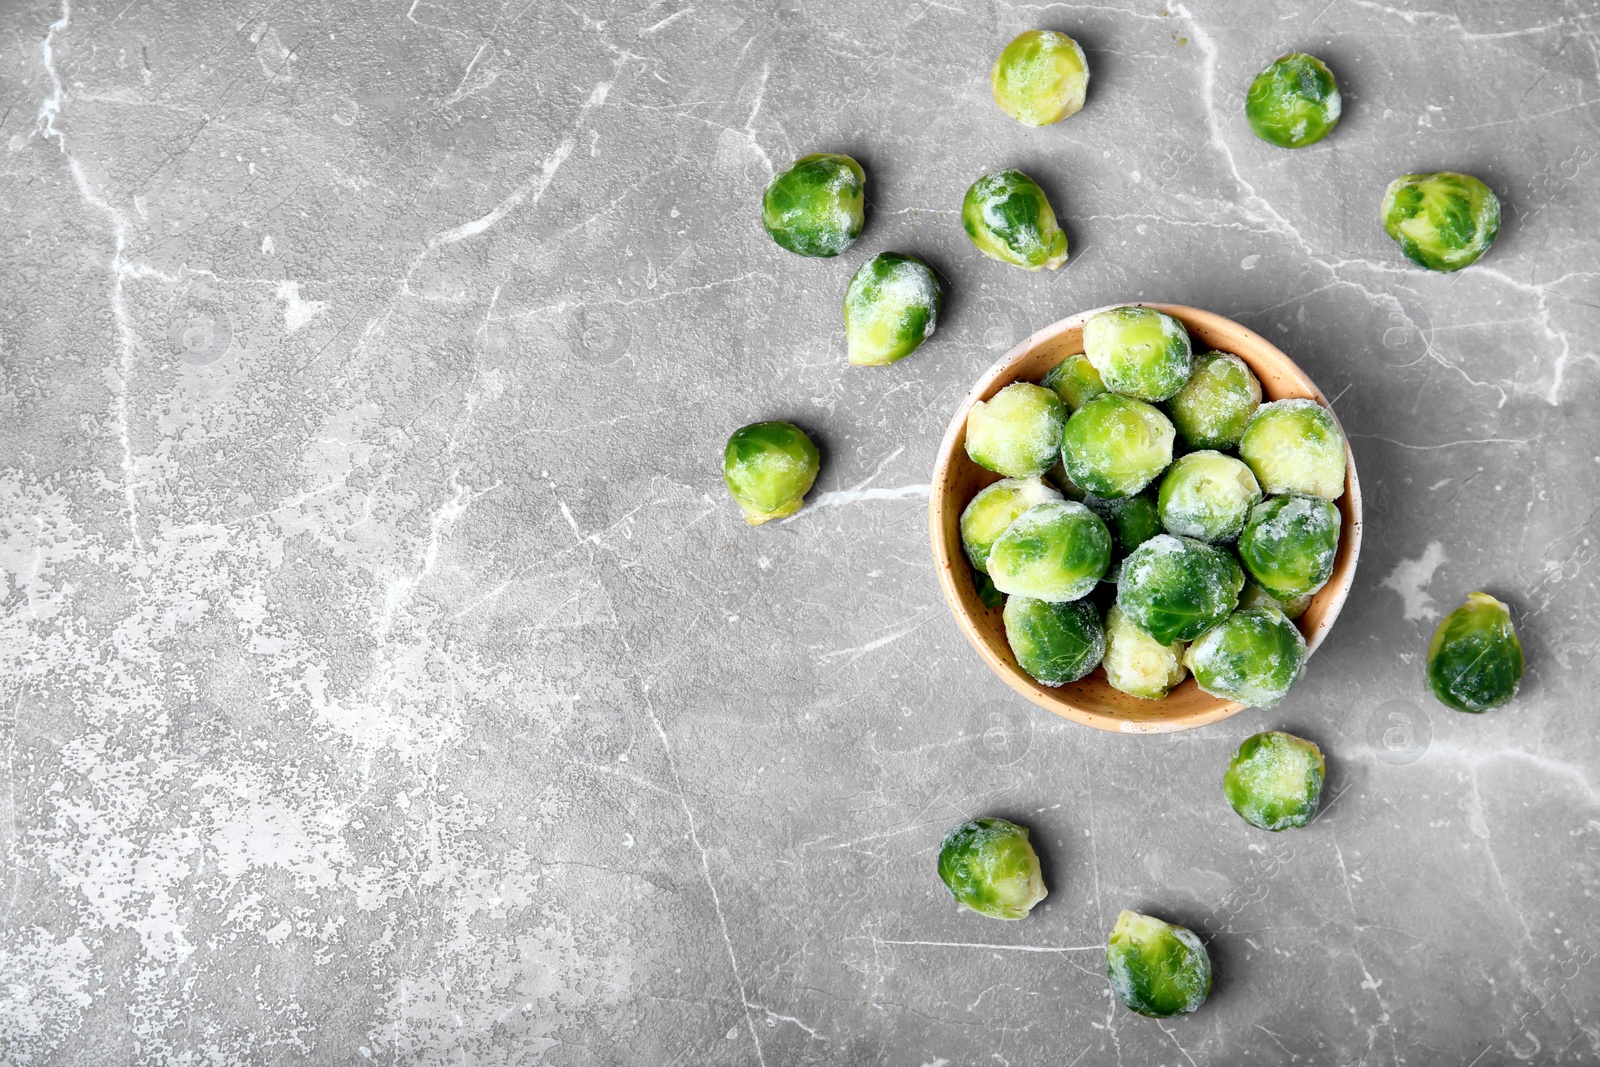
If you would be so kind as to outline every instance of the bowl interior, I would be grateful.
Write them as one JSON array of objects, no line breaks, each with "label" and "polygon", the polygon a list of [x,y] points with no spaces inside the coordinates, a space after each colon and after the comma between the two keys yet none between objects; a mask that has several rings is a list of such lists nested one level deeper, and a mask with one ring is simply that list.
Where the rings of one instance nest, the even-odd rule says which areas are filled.
[{"label": "bowl interior", "polygon": [[[1022,341],[983,375],[958,409],[941,444],[930,495],[930,523],[934,557],[944,594],[961,628],[981,656],[1015,691],[1054,713],[1097,728],[1123,732],[1167,732],[1193,728],[1224,719],[1244,706],[1203,692],[1190,677],[1159,701],[1136,698],[1110,687],[1100,667],[1081,681],[1056,688],[1040,686],[1018,666],[1005,636],[1001,610],[982,605],[959,536],[959,515],[976,492],[1001,477],[969,460],[965,450],[965,428],[969,408],[1016,381],[1037,381],[1065,356],[1082,352],[1082,325],[1098,308],[1060,321]],[[1260,379],[1264,400],[1311,398],[1328,407],[1328,401],[1303,371],[1268,341],[1237,323],[1209,312],[1177,305],[1141,303],[1182,320],[1197,346],[1237,354]],[[1347,444],[1346,493],[1336,502],[1344,521],[1333,574],[1297,622],[1308,643],[1308,655],[1317,648],[1333,623],[1351,587],[1361,540],[1361,502],[1355,466]]]}]

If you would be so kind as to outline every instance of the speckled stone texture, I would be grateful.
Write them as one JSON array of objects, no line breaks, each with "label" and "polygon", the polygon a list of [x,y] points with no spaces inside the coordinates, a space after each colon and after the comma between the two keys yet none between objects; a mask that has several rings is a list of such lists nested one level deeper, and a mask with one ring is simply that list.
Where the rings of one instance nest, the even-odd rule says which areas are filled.
[{"label": "speckled stone texture", "polygon": [[[232,3],[79,0],[5,5],[0,107],[0,703],[3,728],[0,1060],[17,1064],[1083,1065],[1596,1063],[1600,1054],[1600,726],[1596,726],[1596,501],[1600,488],[1600,12],[1594,3],[1158,2],[1124,7],[916,2]],[[950,619],[929,564],[925,485],[948,415],[982,369],[1030,331],[1080,310],[1138,297],[1210,308],[1263,332],[1315,376],[1353,436],[1369,518],[1357,585],[1337,627],[1284,704],[1185,735],[1100,734],[1036,711],[989,674]],[[1505,228],[1480,265],[1446,277],[1406,263],[1376,218],[1383,187],[1401,172],[1447,168],[1479,174],[1504,197]],[[1480,587],[1512,604],[1530,664],[1518,702],[1478,718],[1433,704],[1422,683],[1423,648],[1441,614]],[[1200,1013],[1165,1023],[1132,1016],[1108,992],[1102,944],[1123,906],[1190,924],[1210,943],[1218,983]],[[851,152],[869,174],[866,234],[836,262],[791,256],[760,232],[758,198],[775,165],[817,149]],[[949,282],[939,334],[892,368],[847,367],[839,301],[857,265],[890,248],[924,256]],[[980,813],[1026,822],[1042,849],[1050,898],[1011,925],[960,912],[933,872],[943,830]],[[1330,761],[1323,815],[1307,829],[1270,836],[1230,812],[1219,780],[1240,739],[1274,726],[1317,740]],[[791,521],[747,529],[719,480],[721,443],[737,425],[771,417],[800,422],[825,451],[811,504]],[[957,221],[967,184],[1002,165],[1023,168],[1049,192],[1073,243],[1064,269],[1032,275],[977,255]],[[1007,39],[1029,27],[1061,28],[1083,42],[1094,74],[1084,112],[1042,131],[1007,120],[988,98],[987,67]],[[1324,57],[1344,87],[1344,122],[1323,144],[1290,153],[1255,140],[1241,112],[1251,75],[1290,48]]]}]

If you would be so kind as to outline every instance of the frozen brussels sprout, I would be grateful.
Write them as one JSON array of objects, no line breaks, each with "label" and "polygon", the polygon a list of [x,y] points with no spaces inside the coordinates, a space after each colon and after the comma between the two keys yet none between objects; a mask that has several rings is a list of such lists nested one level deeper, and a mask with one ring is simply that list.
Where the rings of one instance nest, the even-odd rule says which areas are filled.
[{"label": "frozen brussels sprout", "polygon": [[1240,457],[1248,464],[1266,494],[1298,493],[1335,500],[1344,493],[1346,465],[1345,439],[1332,415],[1312,399],[1291,399],[1262,404],[1248,421],[1238,446]]},{"label": "frozen brussels sprout", "polygon": [[977,571],[986,573],[989,554],[996,539],[1021,515],[1037,504],[1061,498],[1061,494],[1037,478],[1024,479],[1005,479],[987,486],[976,494],[964,509],[960,519],[960,532],[967,557]]},{"label": "frozen brussels sprout", "polygon": [[1263,140],[1282,148],[1301,148],[1321,141],[1338,123],[1342,108],[1341,96],[1333,75],[1326,65],[1316,57],[1301,52],[1280,56],[1253,80],[1246,98],[1246,116],[1254,132]]},{"label": "frozen brussels sprout", "polygon": [[798,427],[783,421],[770,421],[748,425],[735,431],[728,440],[724,450],[723,471],[726,484],[752,526],[788,516],[799,510],[819,471],[820,455],[812,440]]},{"label": "frozen brussels sprout", "polygon": [[1103,662],[1108,683],[1114,688],[1130,695],[1146,699],[1161,699],[1186,677],[1187,671],[1182,661],[1184,649],[1182,642],[1162,643],[1137,628],[1119,607],[1112,605],[1107,612],[1105,621],[1106,645]]},{"label": "frozen brussels sprout", "polygon": [[1523,653],[1506,604],[1483,592],[1472,592],[1464,604],[1443,619],[1429,646],[1426,671],[1430,688],[1441,703],[1458,711],[1480,713],[1505,704],[1515,697],[1524,668]]},{"label": "frozen brussels sprout", "polygon": [[1125,558],[1118,582],[1117,603],[1133,624],[1160,642],[1191,641],[1227,618],[1234,609],[1244,581],[1243,572],[1230,553],[1193,539],[1161,534],[1142,544]]},{"label": "frozen brussels sprout", "polygon": [[1191,342],[1185,327],[1173,317],[1149,308],[1128,306],[1110,309],[1091,316],[1082,328],[1085,353],[1108,390],[1145,401],[1162,401],[1176,395],[1190,377],[1192,361]]},{"label": "frozen brussels sprout", "polygon": [[864,223],[864,197],[865,175],[859,164],[846,154],[818,153],[798,158],[788,169],[776,175],[767,186],[763,198],[763,224],[770,237],[784,249],[809,257],[834,257],[849,247],[861,233]]},{"label": "frozen brussels sprout", "polygon": [[1075,601],[1091,591],[1109,566],[1112,540],[1104,522],[1086,506],[1072,501],[1048,501],[1034,506],[1012,523],[993,544],[987,561],[987,570],[996,587],[1004,593],[1054,602]]},{"label": "frozen brussels sprout", "polygon": [[849,363],[862,366],[882,366],[898,361],[913,352],[934,333],[942,300],[942,287],[931,269],[919,259],[898,253],[886,252],[872,257],[857,271],[847,289],[843,305]]},{"label": "frozen brussels sprout", "polygon": [[1077,353],[1066,357],[1046,374],[1040,383],[1045,387],[1054,389],[1071,412],[1081,407],[1089,400],[1108,391],[1098,372],[1085,354]]},{"label": "frozen brussels sprout", "polygon": [[1088,492],[1109,499],[1135,495],[1171,464],[1175,434],[1171,423],[1160,410],[1147,403],[1128,397],[1109,393],[1091,399],[1069,417],[1061,438],[1062,460],[1069,477]]},{"label": "frozen brussels sprout", "polygon": [[979,572],[975,576],[975,582],[976,592],[979,600],[986,608],[1001,608],[1006,599],[1004,594],[994,587],[993,583],[987,573]]},{"label": "frozen brussels sprout", "polygon": [[1195,354],[1191,376],[1183,387],[1167,402],[1166,407],[1178,433],[1190,449],[1231,449],[1237,446],[1249,419],[1260,405],[1262,394],[1260,383],[1248,366],[1238,357],[1229,353],[1212,351]]},{"label": "frozen brussels sprout", "polygon": [[1284,601],[1279,600],[1269,594],[1257,584],[1247,579],[1245,586],[1240,595],[1239,608],[1256,607],[1271,608],[1279,611],[1292,620],[1297,620],[1302,616],[1312,600],[1313,594],[1307,594]]},{"label": "frozen brussels sprout", "polygon": [[1043,268],[1058,269],[1068,258],[1067,239],[1045,194],[1030,178],[1016,170],[1004,170],[982,176],[969,189],[963,201],[962,216],[964,228],[977,249],[991,258],[1033,271]]},{"label": "frozen brussels sprout", "polygon": [[1312,742],[1278,731],[1268,731],[1251,736],[1241,744],[1232,758],[1223,780],[1224,794],[1235,812],[1253,826],[1274,832],[1306,826],[1317,810],[1325,777],[1325,762],[1319,748]]},{"label": "frozen brussels sprout", "polygon": [[1195,1011],[1205,1002],[1212,985],[1212,968],[1206,948],[1192,930],[1125,909],[1120,912],[1107,944],[1107,968],[1113,990],[1126,1007],[1146,1017],[1163,1018]]},{"label": "frozen brussels sprout", "polygon": [[1457,271],[1477,261],[1491,247],[1500,226],[1500,205],[1497,196],[1486,184],[1472,176],[1449,171],[1430,174],[1405,174],[1391,183],[1386,190],[1381,210],[1385,230],[1410,260],[1428,269],[1443,272]]},{"label": "frozen brussels sprout", "polygon": [[1089,75],[1084,53],[1076,41],[1064,34],[1052,31],[1030,30],[1015,38],[995,60],[990,77],[993,96],[1002,111],[1025,125],[1038,127],[1055,123],[1078,112],[1084,104]]},{"label": "frozen brussels sprout", "polygon": [[1047,895],[1038,858],[1029,841],[1029,829],[999,818],[986,817],[968,821],[950,830],[944,837],[938,860],[939,876],[959,903],[982,915],[999,919],[1016,920],[1024,918],[1032,907]]},{"label": "frozen brussels sprout", "polygon": [[1114,531],[1118,548],[1124,556],[1163,531],[1157,503],[1148,496],[1140,495],[1110,502],[1111,520],[1108,524]]},{"label": "frozen brussels sprout", "polygon": [[1006,603],[1002,615],[1008,642],[1021,668],[1043,686],[1055,687],[1079,680],[1098,667],[1105,651],[1105,632],[1099,613],[1093,605],[1082,599],[1066,603],[1054,603],[1023,596],[1011,596]]},{"label": "frozen brussels sprout", "polygon": [[1244,527],[1253,507],[1262,497],[1261,490],[1249,467],[1236,458],[1216,451],[1204,450],[1183,455],[1173,463],[1160,484],[1158,506],[1162,525],[1169,534],[1217,543],[1227,542],[1236,538]]},{"label": "frozen brussels sprout", "polygon": [[1238,610],[1195,640],[1185,652],[1185,663],[1201,689],[1214,696],[1223,697],[1251,707],[1268,708],[1280,702],[1300,676],[1306,653],[1305,641],[1297,627],[1280,612],[1270,608],[1250,608]]},{"label": "frozen brussels sprout", "polygon": [[976,403],[967,417],[965,446],[968,456],[982,467],[1012,478],[1036,477],[1047,472],[1057,460],[1066,416],[1065,408],[1055,391],[1031,383],[1017,382],[1003,388],[990,399]]},{"label": "frozen brussels sprout", "polygon": [[1237,553],[1249,577],[1274,599],[1286,602],[1317,592],[1331,577],[1340,538],[1342,518],[1337,506],[1321,498],[1286,494],[1265,499],[1253,508],[1238,540]]}]

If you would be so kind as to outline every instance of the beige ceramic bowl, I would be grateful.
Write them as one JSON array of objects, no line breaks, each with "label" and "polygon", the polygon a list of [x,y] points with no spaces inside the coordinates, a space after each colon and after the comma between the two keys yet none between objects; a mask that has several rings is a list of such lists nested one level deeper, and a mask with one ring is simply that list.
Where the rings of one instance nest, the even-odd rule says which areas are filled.
[{"label": "beige ceramic bowl", "polygon": [[[1057,322],[1021,342],[983,374],[957,410],[942,441],[932,479],[930,522],[933,554],[943,591],[961,630],[992,669],[1016,691],[1043,708],[1075,721],[1104,730],[1139,733],[1180,731],[1212,723],[1237,713],[1243,705],[1201,692],[1191,676],[1162,700],[1144,700],[1111,688],[1100,668],[1081,681],[1056,688],[1042,687],[1018,666],[1006,640],[1001,611],[981,604],[958,532],[961,512],[977,491],[1000,477],[970,461],[965,450],[966,421],[972,405],[1016,381],[1037,381],[1066,355],[1082,352],[1082,326],[1096,308]],[[1249,365],[1261,382],[1265,401],[1311,397],[1327,408],[1328,400],[1298,366],[1263,337],[1219,315],[1185,306],[1141,303],[1182,320],[1200,350],[1206,348],[1233,353]],[[1355,465],[1347,449],[1347,489],[1337,503],[1344,520],[1333,574],[1298,621],[1312,653],[1329,631],[1351,588],[1362,536],[1361,500]]]}]

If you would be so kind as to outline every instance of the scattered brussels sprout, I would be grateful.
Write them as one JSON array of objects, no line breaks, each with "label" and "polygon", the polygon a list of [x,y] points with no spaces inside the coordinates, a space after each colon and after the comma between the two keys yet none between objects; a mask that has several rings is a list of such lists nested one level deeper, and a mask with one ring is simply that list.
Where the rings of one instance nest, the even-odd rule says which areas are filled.
[{"label": "scattered brussels sprout", "polygon": [[806,257],[834,257],[854,243],[864,227],[865,175],[859,164],[846,154],[818,153],[800,157],[786,170],[776,175],[767,186],[763,198],[763,223],[767,232],[781,247]]},{"label": "scattered brussels sprout", "polygon": [[1086,506],[1072,501],[1049,501],[1033,506],[1009,526],[993,544],[987,561],[988,572],[996,587],[1004,593],[1054,602],[1075,601],[1091,591],[1109,566],[1112,540],[1104,522]]},{"label": "scattered brussels sprout", "polygon": [[724,450],[723,471],[726,484],[752,526],[790,515],[799,510],[819,471],[820,455],[812,440],[798,427],[783,421],[768,421],[745,426],[735,431],[728,440]]},{"label": "scattered brussels sprout", "polygon": [[1303,53],[1291,53],[1280,57],[1254,78],[1246,97],[1246,116],[1257,137],[1281,148],[1300,148],[1316,143],[1334,129],[1341,115],[1342,99],[1333,74],[1319,58]]},{"label": "scattered brussels sprout", "polygon": [[1043,268],[1058,269],[1068,258],[1067,239],[1045,194],[1030,178],[1016,170],[1004,170],[981,176],[969,189],[964,198],[962,216],[964,228],[977,249],[991,258],[1033,271]]},{"label": "scattered brussels sprout", "polygon": [[1262,498],[1261,490],[1249,467],[1236,458],[1216,451],[1204,450],[1184,455],[1175,461],[1164,477],[1159,488],[1158,505],[1162,525],[1169,534],[1218,543],[1231,541],[1240,535],[1253,506]]},{"label": "scattered brussels sprout", "polygon": [[960,531],[965,552],[975,570],[986,573],[989,554],[996,539],[1021,515],[1037,504],[1052,500],[1061,500],[1061,494],[1037,478],[1024,479],[1004,479],[986,487],[975,495],[965,508],[960,519]]},{"label": "scattered brussels sprout", "polygon": [[1196,540],[1161,534],[1142,544],[1125,558],[1118,584],[1117,603],[1133,624],[1163,644],[1193,640],[1227,618],[1234,609],[1244,581],[1243,572],[1230,553]]},{"label": "scattered brussels sprout", "polygon": [[982,915],[999,919],[1016,920],[1024,918],[1032,907],[1047,895],[1038,858],[1029,841],[1029,829],[999,818],[987,817],[968,821],[950,830],[944,837],[938,860],[939,876],[959,903]]},{"label": "scattered brussels sprout", "polygon": [[1256,607],[1271,608],[1279,611],[1291,620],[1297,620],[1302,616],[1312,600],[1313,594],[1305,594],[1283,602],[1269,594],[1253,581],[1247,579],[1245,586],[1240,595],[1239,608]]},{"label": "scattered brussels sprout", "polygon": [[1237,446],[1249,419],[1261,403],[1262,393],[1259,381],[1242,359],[1229,353],[1212,351],[1195,354],[1192,373],[1182,389],[1167,402],[1167,410],[1178,433],[1190,449],[1231,449]]},{"label": "scattered brussels sprout", "polygon": [[990,77],[993,96],[1002,111],[1025,125],[1037,127],[1053,124],[1078,112],[1084,104],[1089,75],[1084,53],[1076,41],[1064,34],[1052,31],[1030,30],[1015,38],[995,60]]},{"label": "scattered brussels sprout", "polygon": [[1107,944],[1107,968],[1113,990],[1126,1007],[1146,1017],[1164,1018],[1197,1010],[1208,997],[1212,982],[1212,967],[1206,948],[1192,930],[1125,909],[1120,912]]},{"label": "scattered brussels sprout", "polygon": [[1054,603],[1023,596],[1011,596],[1004,606],[1003,619],[1008,642],[1021,668],[1043,686],[1055,687],[1079,680],[1090,673],[1100,663],[1105,651],[1105,631],[1098,612],[1093,605],[1082,599],[1066,603]]},{"label": "scattered brussels sprout", "polygon": [[1105,618],[1106,646],[1103,661],[1107,681],[1114,688],[1130,695],[1146,699],[1162,699],[1175,686],[1182,682],[1188,673],[1183,661],[1184,646],[1182,642],[1162,643],[1137,628],[1122,610],[1114,604],[1108,610]]},{"label": "scattered brussels sprout", "polygon": [[1238,445],[1241,458],[1249,465],[1266,495],[1297,493],[1335,500],[1345,492],[1346,456],[1344,437],[1332,415],[1312,399],[1289,399],[1262,404],[1250,418]]},{"label": "scattered brussels sprout", "polygon": [[1061,398],[1070,412],[1082,407],[1087,401],[1108,391],[1098,372],[1085,354],[1077,353],[1066,357],[1046,374],[1040,383],[1045,387],[1054,389]]},{"label": "scattered brussels sprout", "polygon": [[1503,705],[1515,697],[1524,668],[1523,653],[1506,604],[1483,592],[1471,592],[1464,604],[1443,619],[1429,646],[1426,671],[1430,688],[1440,702],[1460,712],[1481,713]]},{"label": "scattered brussels sprout", "polygon": [[1332,576],[1341,530],[1342,517],[1336,505],[1317,497],[1286,495],[1264,499],[1252,509],[1238,542],[1238,555],[1249,577],[1274,599],[1286,602],[1317,592]]},{"label": "scattered brussels sprout", "polygon": [[1191,342],[1185,327],[1175,318],[1150,308],[1129,306],[1110,309],[1091,316],[1084,325],[1082,336],[1086,354],[1108,390],[1145,401],[1163,401],[1177,394],[1190,377],[1192,362]]},{"label": "scattered brussels sprout", "polygon": [[1500,225],[1500,203],[1494,192],[1476,177],[1451,171],[1428,174],[1405,174],[1387,187],[1381,210],[1385,230],[1410,260],[1428,269],[1443,272],[1457,271],[1477,261],[1495,241]]},{"label": "scattered brussels sprout", "polygon": [[1057,460],[1066,416],[1063,403],[1054,391],[1032,383],[1018,382],[1004,387],[990,399],[976,403],[967,417],[965,447],[969,457],[981,466],[1011,478],[1026,478],[1044,475]]},{"label": "scattered brussels sprout", "polygon": [[1223,781],[1224,794],[1236,813],[1253,826],[1273,832],[1306,826],[1317,810],[1325,777],[1325,762],[1319,748],[1312,742],[1278,731],[1269,731],[1252,735],[1241,744],[1232,758]]},{"label": "scattered brussels sprout", "polygon": [[1063,465],[1073,481],[1087,491],[1103,498],[1120,498],[1137,494],[1171,463],[1175,434],[1171,423],[1160,410],[1147,403],[1128,397],[1109,393],[1091,399],[1068,418],[1061,440]]},{"label": "scattered brussels sprout", "polygon": [[849,363],[862,366],[882,366],[898,361],[916,350],[935,330],[942,301],[942,288],[933,271],[919,259],[898,253],[886,252],[872,257],[855,273],[847,289],[843,303]]},{"label": "scattered brussels sprout", "polygon": [[1223,697],[1251,707],[1268,708],[1280,702],[1300,676],[1306,652],[1305,640],[1296,626],[1280,613],[1272,608],[1248,608],[1237,611],[1196,639],[1186,650],[1185,663],[1201,689],[1214,696]]}]

